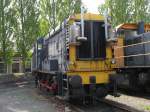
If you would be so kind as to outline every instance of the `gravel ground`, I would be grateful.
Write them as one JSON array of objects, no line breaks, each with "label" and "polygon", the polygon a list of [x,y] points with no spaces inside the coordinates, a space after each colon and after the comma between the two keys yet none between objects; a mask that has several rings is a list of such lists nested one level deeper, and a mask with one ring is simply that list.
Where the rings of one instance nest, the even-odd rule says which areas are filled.
[{"label": "gravel ground", "polygon": [[[16,80],[17,82],[10,83],[0,84],[0,112],[77,112],[77,110],[73,107],[67,103],[63,101],[59,100],[55,97],[51,96],[50,94],[46,92],[42,92],[37,89],[34,88],[34,82],[28,80],[29,78],[32,79],[32,78],[29,74],[28,78],[26,75],[24,78],[24,76]],[[116,101],[120,103],[125,104],[132,107],[136,108],[145,112],[150,112],[150,97],[144,98],[135,97],[127,95],[122,94],[121,96],[116,98],[108,95],[106,98],[111,100]],[[123,111],[107,105],[102,103],[98,103],[94,105],[84,105],[78,104],[76,105],[79,109],[84,111],[85,112],[123,112]],[[0,79],[4,79],[6,80],[3,80],[7,82],[8,80],[5,79],[12,79],[11,78],[7,78],[7,76],[5,77],[0,77]]]},{"label": "gravel ground", "polygon": [[46,92],[40,91],[33,86],[34,85],[33,82],[22,81],[24,82],[15,83],[1,84],[0,87],[0,112],[78,112],[78,110],[77,110],[73,107],[67,103],[55,97],[50,95],[50,94]]},{"label": "gravel ground", "polygon": [[38,95],[37,95],[32,87],[28,87],[23,85],[19,85],[18,87],[11,87],[13,86],[5,88],[6,86],[3,85],[3,87],[1,84],[0,89],[0,112],[57,112],[54,106],[46,99],[45,98]]},{"label": "gravel ground", "polygon": [[150,112],[150,99],[148,98],[144,98],[132,96],[121,94],[121,96],[120,97],[116,97],[116,98],[112,96],[109,95],[105,98],[108,99],[119,102],[120,103],[133,107],[144,112]]},{"label": "gravel ground", "polygon": [[27,74],[20,73],[17,73],[13,74],[0,74],[0,84],[7,83],[21,82],[24,81],[34,80],[34,78],[31,73],[25,73]]},{"label": "gravel ground", "polygon": [[[81,111],[86,112],[122,112],[124,111],[119,111],[118,109],[108,106],[107,105],[98,103],[94,105],[80,105],[80,104],[75,106],[71,105],[68,103],[57,98],[52,96],[46,92],[40,91],[39,90],[34,88],[33,83],[33,82],[28,83],[30,82],[23,81],[25,82],[7,84],[3,85],[4,84],[0,85],[0,112],[83,112]],[[77,107],[79,108],[76,108]]]}]

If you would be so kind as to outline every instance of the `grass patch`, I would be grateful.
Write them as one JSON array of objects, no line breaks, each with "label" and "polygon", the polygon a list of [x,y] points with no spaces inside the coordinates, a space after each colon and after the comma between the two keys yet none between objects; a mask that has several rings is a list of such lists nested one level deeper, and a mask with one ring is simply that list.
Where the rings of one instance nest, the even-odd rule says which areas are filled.
[{"label": "grass patch", "polygon": [[15,78],[16,77],[19,77],[25,75],[24,73],[14,73]]},{"label": "grass patch", "polygon": [[145,106],[144,109],[149,111],[150,110],[150,106]]}]

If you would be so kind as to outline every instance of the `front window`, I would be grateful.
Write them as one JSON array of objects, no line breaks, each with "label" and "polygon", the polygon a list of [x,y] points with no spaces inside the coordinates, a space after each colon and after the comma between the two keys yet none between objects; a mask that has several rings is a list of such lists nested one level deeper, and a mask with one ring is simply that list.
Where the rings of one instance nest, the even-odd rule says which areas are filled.
[{"label": "front window", "polygon": [[91,59],[89,60],[96,59],[105,59],[106,57],[106,44],[105,33],[104,22],[96,21],[84,21],[84,36],[87,37],[87,40],[82,42],[81,43],[78,47],[77,45],[77,59],[86,60]]}]

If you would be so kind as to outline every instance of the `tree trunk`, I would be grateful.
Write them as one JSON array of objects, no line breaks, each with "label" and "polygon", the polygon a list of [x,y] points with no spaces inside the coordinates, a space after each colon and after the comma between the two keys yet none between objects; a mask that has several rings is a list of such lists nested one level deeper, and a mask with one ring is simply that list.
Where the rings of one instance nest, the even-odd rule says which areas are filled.
[{"label": "tree trunk", "polygon": [[22,58],[22,68],[24,74],[25,72],[26,64],[26,60],[24,56]]},{"label": "tree trunk", "polygon": [[2,27],[1,25],[2,29],[1,27],[2,31],[2,51],[3,55],[4,69],[4,73],[8,72],[7,71],[7,65],[6,60],[7,62],[6,57],[6,44],[5,46],[6,42],[5,27],[5,23],[4,12],[4,0],[1,0],[2,10],[1,8],[1,13],[2,19],[1,17],[2,21]]},{"label": "tree trunk", "polygon": [[23,73],[25,73],[25,65],[26,59],[25,61],[26,57],[25,53],[26,51],[24,49],[25,46],[24,43],[25,37],[24,28],[24,19],[23,6],[23,0],[20,0],[20,4],[21,18],[22,31],[22,35],[23,40],[22,41],[23,41],[23,47],[22,48],[22,52],[23,50],[22,55],[23,69]]}]

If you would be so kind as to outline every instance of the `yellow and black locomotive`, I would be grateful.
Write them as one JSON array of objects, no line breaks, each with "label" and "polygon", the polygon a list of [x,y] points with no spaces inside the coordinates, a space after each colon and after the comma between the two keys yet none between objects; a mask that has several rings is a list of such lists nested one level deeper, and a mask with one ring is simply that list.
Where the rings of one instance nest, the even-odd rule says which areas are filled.
[{"label": "yellow and black locomotive", "polygon": [[32,58],[32,70],[36,77],[35,80],[37,86],[46,88],[55,94],[62,96],[66,96],[74,98],[78,97],[95,96],[100,98],[112,93],[115,91],[115,82],[111,76],[113,72],[113,66],[114,66],[113,62],[114,58],[112,49],[113,41],[107,40],[106,35],[105,18],[97,14],[85,13],[87,14],[83,14],[84,24],[82,23],[80,13],[69,17],[69,19],[65,20],[59,28],[54,32],[50,32],[46,37],[38,39],[34,47],[34,50]]}]

